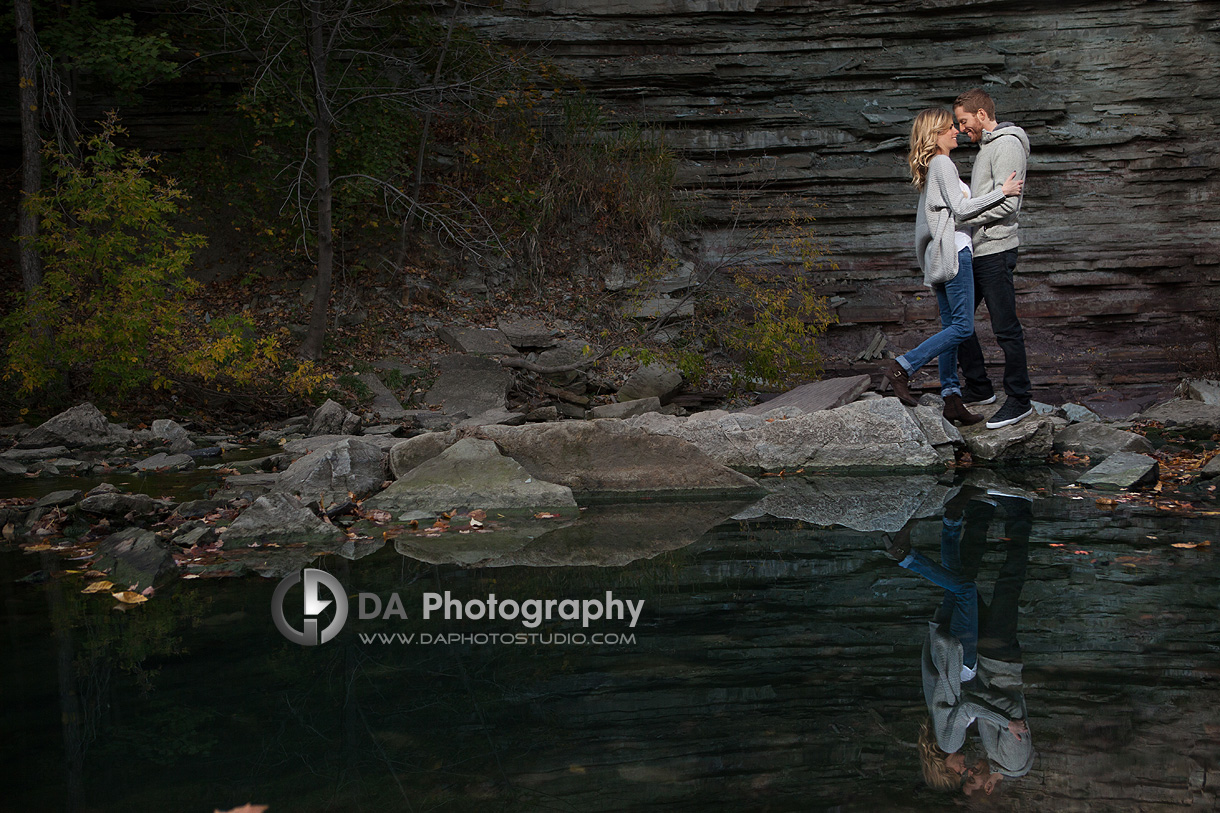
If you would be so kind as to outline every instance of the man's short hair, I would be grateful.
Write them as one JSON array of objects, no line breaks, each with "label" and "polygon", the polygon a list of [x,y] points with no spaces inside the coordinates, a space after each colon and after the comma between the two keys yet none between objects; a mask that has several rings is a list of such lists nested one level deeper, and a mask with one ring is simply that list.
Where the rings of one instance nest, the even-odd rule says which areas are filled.
[{"label": "man's short hair", "polygon": [[954,109],[961,108],[968,113],[975,113],[980,109],[985,111],[991,119],[995,120],[995,105],[991,96],[981,88],[973,88],[960,94],[954,101]]}]

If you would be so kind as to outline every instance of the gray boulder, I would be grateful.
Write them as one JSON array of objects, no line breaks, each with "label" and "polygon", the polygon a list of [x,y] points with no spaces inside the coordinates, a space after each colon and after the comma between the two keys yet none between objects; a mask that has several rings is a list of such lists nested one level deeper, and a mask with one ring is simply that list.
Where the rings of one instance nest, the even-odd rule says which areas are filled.
[{"label": "gray boulder", "polygon": [[72,448],[113,446],[129,444],[132,439],[132,432],[121,427],[111,424],[95,406],[86,402],[63,412],[48,420],[20,440],[16,446],[23,448],[34,448],[57,445],[63,445]]},{"label": "gray boulder", "polygon": [[79,501],[82,493],[80,490],[71,489],[51,492],[43,496],[34,504],[34,508],[47,508],[60,507],[74,504]]},{"label": "gray boulder", "polygon": [[[554,347],[539,354],[536,359],[536,364],[546,368],[554,368],[575,365],[582,365],[586,362],[591,362],[596,353],[596,349],[584,342],[570,340],[560,342]],[[581,368],[577,368],[553,373],[547,373],[545,377],[553,383],[562,386],[567,386],[581,377]]]},{"label": "gray boulder", "polygon": [[482,328],[449,326],[438,329],[436,333],[438,338],[453,349],[465,354],[489,356],[502,355],[515,356],[519,353],[500,330],[492,328]]},{"label": "gray boulder", "polygon": [[450,356],[438,361],[437,366],[440,373],[435,383],[425,396],[425,403],[429,406],[439,406],[446,415],[463,414],[467,417],[479,415],[493,409],[504,409],[511,380],[509,372],[492,359],[476,356]]},{"label": "gray boulder", "polygon": [[1094,422],[1101,422],[1101,417],[1087,407],[1079,404],[1071,403],[1067,403],[1062,406],[1062,410],[1067,418],[1071,423]]},{"label": "gray boulder", "polygon": [[546,327],[540,320],[526,319],[508,321],[502,320],[497,324],[500,330],[512,346],[516,348],[549,348],[556,344],[555,336],[556,331]]},{"label": "gray boulder", "polygon": [[186,454],[168,454],[164,452],[160,452],[134,464],[134,468],[139,471],[188,471],[196,468],[196,462],[194,458]]},{"label": "gray boulder", "polygon": [[25,466],[10,459],[0,457],[0,474],[11,475],[24,475],[27,470]]},{"label": "gray boulder", "polygon": [[1080,484],[1100,489],[1115,490],[1130,490],[1150,486],[1156,483],[1159,476],[1159,465],[1156,459],[1146,455],[1124,452],[1119,452],[1108,457],[1100,464],[1088,470],[1077,480]]},{"label": "gray boulder", "polygon": [[173,509],[173,503],[156,500],[147,495],[116,492],[91,493],[80,501],[77,506],[83,513],[112,518],[130,517],[135,518],[155,518],[169,514]]},{"label": "gray boulder", "polygon": [[930,467],[943,465],[943,458],[913,412],[895,398],[879,398],[858,401],[835,409],[810,413],[782,410],[756,415],[718,411],[702,412],[683,418],[652,413],[627,420],[626,425],[655,434],[673,436],[686,440],[719,463],[742,471],[793,471],[800,468]]},{"label": "gray boulder", "polygon": [[270,542],[282,544],[292,542],[335,544],[345,539],[345,533],[340,529],[322,520],[314,514],[295,496],[281,492],[273,492],[259,497],[222,532],[222,546],[226,549]]},{"label": "gray boulder", "polygon": [[1175,399],[1153,407],[1140,414],[1140,419],[1157,421],[1181,430],[1220,431],[1220,406],[1210,405],[1200,401],[1184,399]]},{"label": "gray boulder", "polygon": [[1185,380],[1180,389],[1185,398],[1198,401],[1210,406],[1220,406],[1220,381],[1203,379]]},{"label": "gray boulder", "polygon": [[647,495],[672,497],[757,494],[760,490],[753,480],[727,467],[682,438],[645,431],[625,421],[602,420],[586,422],[564,422],[513,427],[491,426],[476,430],[479,437],[495,441],[501,450],[518,462],[536,478],[570,487],[576,495],[596,495],[598,499],[631,498]]},{"label": "gray boulder", "polygon": [[389,467],[393,478],[399,479],[418,466],[438,455],[457,441],[458,437],[456,431],[427,433],[401,441],[392,447],[389,454]]},{"label": "gray boulder", "polygon": [[871,378],[867,374],[819,381],[801,385],[770,400],[739,411],[754,414],[762,414],[782,407],[786,409],[798,408],[804,412],[813,412],[825,409],[832,409],[853,402],[871,386]]},{"label": "gray boulder", "polygon": [[1212,457],[1204,466],[1199,469],[1199,473],[1203,479],[1212,479],[1220,476],[1220,455]]},{"label": "gray boulder", "polygon": [[13,448],[0,454],[0,459],[12,461],[28,462],[55,458],[67,455],[71,451],[65,446],[58,446],[31,448]]},{"label": "gray boulder", "polygon": [[438,513],[464,506],[486,509],[528,509],[576,506],[571,489],[534,476],[516,461],[503,456],[492,441],[465,438],[407,473],[384,491],[365,501],[365,507],[397,511],[416,511]]},{"label": "gray boulder", "polygon": [[376,446],[386,453],[401,440],[388,435],[322,435],[314,437],[302,438],[287,442],[283,447],[283,453],[293,460],[305,455],[328,448],[348,440],[356,440]]},{"label": "gray boulder", "polygon": [[298,496],[308,505],[330,505],[343,502],[353,495],[355,499],[363,499],[379,490],[386,478],[386,455],[379,446],[355,439],[347,439],[299,458],[280,475],[273,489]]},{"label": "gray boulder", "polygon": [[656,396],[634,400],[626,401],[594,407],[586,412],[589,419],[625,419],[651,412],[661,410],[661,402]]},{"label": "gray boulder", "polygon": [[523,413],[513,412],[503,408],[496,408],[458,422],[456,427],[473,427],[489,425],[506,425],[513,426],[520,425],[526,422],[526,417]]},{"label": "gray boulder", "polygon": [[308,436],[337,435],[358,435],[361,422],[360,418],[333,400],[328,399],[325,403],[314,412],[307,432]]},{"label": "gray boulder", "polygon": [[115,585],[115,591],[130,589],[141,591],[149,587],[158,586],[178,575],[178,568],[168,547],[159,541],[155,533],[134,527],[125,529],[109,536],[97,546],[93,567],[108,572]]},{"label": "gray boulder", "polygon": [[[1055,428],[1065,424],[1063,419],[1035,414],[1013,425],[994,430],[987,429],[984,422],[962,428],[961,433],[972,456],[977,459],[991,461],[1019,461],[1042,460],[1052,453]],[[999,405],[976,410],[988,416],[999,410]]]},{"label": "gray boulder", "polygon": [[1066,452],[1100,458],[1119,452],[1128,452],[1150,454],[1153,450],[1153,445],[1148,439],[1138,434],[1122,430],[1101,423],[1076,423],[1062,429],[1054,435],[1053,450],[1061,453]]},{"label": "gray boulder", "polygon": [[618,390],[617,399],[621,402],[656,397],[663,403],[667,403],[682,386],[683,380],[680,372],[671,365],[659,364],[641,365]]},{"label": "gray boulder", "polygon": [[168,419],[159,419],[153,421],[151,430],[153,439],[166,443],[171,454],[179,454],[195,448],[195,444],[191,439],[186,429],[176,422]]}]

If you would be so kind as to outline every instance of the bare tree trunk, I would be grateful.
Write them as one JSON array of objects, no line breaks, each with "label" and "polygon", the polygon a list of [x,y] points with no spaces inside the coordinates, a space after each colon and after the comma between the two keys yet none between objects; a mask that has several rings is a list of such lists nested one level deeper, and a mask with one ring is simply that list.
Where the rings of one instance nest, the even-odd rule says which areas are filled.
[{"label": "bare tree trunk", "polygon": [[22,192],[19,207],[20,268],[25,292],[31,292],[40,284],[42,276],[40,257],[33,242],[38,232],[37,218],[27,209],[25,199],[41,191],[41,140],[39,130],[40,113],[38,88],[37,41],[34,26],[31,0],[16,0],[16,24],[19,64],[19,98],[22,139]]},{"label": "bare tree trunk", "polygon": [[332,119],[327,92],[326,77],[327,57],[320,6],[321,0],[306,0],[309,29],[310,62],[314,80],[315,132],[315,181],[318,204],[317,224],[318,250],[318,264],[312,309],[306,337],[297,353],[304,359],[319,359],[322,355],[328,319],[328,305],[331,292],[334,256],[332,215],[333,193],[330,179],[329,144],[332,127]]},{"label": "bare tree trunk", "polygon": [[409,236],[416,222],[417,206],[422,186],[426,151],[429,138],[434,108],[440,106],[440,80],[444,64],[448,54],[457,17],[463,5],[460,0],[455,5],[449,21],[444,44],[438,58],[433,77],[433,87],[438,89],[435,103],[427,108],[421,131],[415,171],[409,196],[410,204],[401,228],[399,252],[396,261],[396,266],[400,271],[405,264]]}]

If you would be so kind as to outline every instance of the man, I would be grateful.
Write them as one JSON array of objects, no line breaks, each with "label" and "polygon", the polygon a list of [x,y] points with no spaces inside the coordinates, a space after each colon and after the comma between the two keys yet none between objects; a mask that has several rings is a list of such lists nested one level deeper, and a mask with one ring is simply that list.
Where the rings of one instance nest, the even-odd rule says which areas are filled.
[{"label": "man", "polygon": [[[1007,397],[1003,405],[987,422],[987,429],[996,429],[1016,423],[1032,414],[1030,382],[1022,327],[1016,313],[1013,276],[1018,254],[1018,217],[1023,196],[1006,197],[1002,202],[963,224],[974,227],[973,244],[973,266],[976,304],[986,301],[994,333],[1005,357],[1003,386]],[[971,175],[971,195],[976,198],[1002,185],[1014,170],[1023,181],[1026,175],[1029,142],[1024,130],[1009,122],[996,123],[994,101],[984,90],[975,88],[961,94],[954,102],[954,113],[961,131],[981,146]],[[976,333],[958,347],[958,358],[966,381],[962,396],[966,404],[989,404],[995,401],[994,389],[986,371],[982,352]]]}]

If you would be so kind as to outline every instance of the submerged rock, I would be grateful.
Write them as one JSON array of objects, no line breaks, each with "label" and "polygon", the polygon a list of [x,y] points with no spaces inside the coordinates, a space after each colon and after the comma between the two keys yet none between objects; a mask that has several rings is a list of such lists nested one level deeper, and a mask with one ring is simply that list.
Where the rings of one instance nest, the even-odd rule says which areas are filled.
[{"label": "submerged rock", "polygon": [[98,545],[93,567],[109,572],[116,590],[131,589],[139,591],[162,584],[177,575],[178,568],[169,549],[158,540],[154,532],[132,527],[127,528],[109,536]]}]

